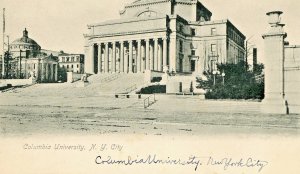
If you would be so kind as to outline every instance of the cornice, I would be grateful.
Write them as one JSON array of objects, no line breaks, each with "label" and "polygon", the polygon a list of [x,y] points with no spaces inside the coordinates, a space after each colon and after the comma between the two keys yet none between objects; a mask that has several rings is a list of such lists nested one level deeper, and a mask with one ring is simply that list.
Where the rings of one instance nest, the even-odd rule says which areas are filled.
[{"label": "cornice", "polygon": [[113,33],[105,34],[93,35],[89,35],[88,34],[87,39],[91,40],[90,39],[98,38],[109,37],[121,36],[126,35],[143,34],[147,33],[160,32],[166,32],[169,30],[166,28],[161,28],[159,29],[151,30],[147,30],[135,31],[129,32]]},{"label": "cornice", "polygon": [[170,0],[162,0],[160,1],[152,1],[152,2],[150,1],[146,2],[148,1],[139,2],[125,5],[125,9],[128,8],[132,8],[141,6],[145,6],[157,4],[168,2],[172,1]]},{"label": "cornice", "polygon": [[166,19],[167,17],[167,15],[161,15],[163,16],[159,16],[147,18],[141,18],[135,17],[137,18],[124,19],[120,19],[108,21],[100,23],[90,24],[89,23],[88,28],[100,26],[113,25],[118,24],[122,24],[135,22],[144,21],[149,21],[153,20]]}]

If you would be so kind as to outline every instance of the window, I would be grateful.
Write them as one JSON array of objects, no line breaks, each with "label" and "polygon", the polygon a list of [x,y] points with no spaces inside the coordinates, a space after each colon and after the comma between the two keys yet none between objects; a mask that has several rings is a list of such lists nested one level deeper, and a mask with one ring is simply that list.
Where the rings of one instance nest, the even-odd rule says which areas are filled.
[{"label": "window", "polygon": [[195,56],[196,51],[195,50],[191,50],[191,55],[194,56]]},{"label": "window", "polygon": [[79,68],[79,64],[77,64],[77,68]]},{"label": "window", "polygon": [[71,61],[70,60],[69,56],[68,58],[67,56],[67,62]]},{"label": "window", "polygon": [[71,61],[74,62],[74,57],[71,57]]},{"label": "window", "polygon": [[211,51],[212,53],[216,53],[217,50],[216,45],[217,44],[211,44]]},{"label": "window", "polygon": [[71,68],[73,68],[73,65],[71,65]]},{"label": "window", "polygon": [[69,69],[69,65],[67,65],[67,69]]},{"label": "window", "polygon": [[216,35],[216,28],[211,28],[211,35]]},{"label": "window", "polygon": [[196,31],[193,27],[191,30],[191,35],[194,36],[196,35]]},{"label": "window", "polygon": [[182,52],[183,52],[183,41],[181,39],[179,42],[179,51]]}]

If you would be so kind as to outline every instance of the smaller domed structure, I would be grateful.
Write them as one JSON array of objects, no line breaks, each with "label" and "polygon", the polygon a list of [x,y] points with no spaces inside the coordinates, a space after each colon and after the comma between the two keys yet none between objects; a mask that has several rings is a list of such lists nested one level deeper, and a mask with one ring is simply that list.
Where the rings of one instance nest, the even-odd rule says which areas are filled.
[{"label": "smaller domed structure", "polygon": [[26,28],[25,28],[23,32],[23,36],[20,38],[15,40],[10,44],[10,48],[13,55],[13,57],[15,57],[19,56],[21,50],[23,56],[26,51],[26,58],[29,54],[34,55],[35,55],[39,53],[41,49],[40,45],[35,41],[32,39],[28,37],[28,32]]}]

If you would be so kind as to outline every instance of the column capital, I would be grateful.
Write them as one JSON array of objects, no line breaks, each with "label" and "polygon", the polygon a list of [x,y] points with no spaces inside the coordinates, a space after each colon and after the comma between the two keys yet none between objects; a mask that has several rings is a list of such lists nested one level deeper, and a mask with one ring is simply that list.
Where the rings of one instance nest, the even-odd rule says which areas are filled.
[{"label": "column capital", "polygon": [[133,40],[129,40],[126,42],[130,43],[133,43]]},{"label": "column capital", "polygon": [[108,42],[104,42],[105,45],[108,45],[110,43]]}]

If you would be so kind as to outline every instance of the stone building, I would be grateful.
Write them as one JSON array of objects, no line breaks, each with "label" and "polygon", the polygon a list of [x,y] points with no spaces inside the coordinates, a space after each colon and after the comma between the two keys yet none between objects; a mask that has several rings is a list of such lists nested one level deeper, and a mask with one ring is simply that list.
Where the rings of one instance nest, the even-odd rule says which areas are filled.
[{"label": "stone building", "polygon": [[244,46],[245,36],[228,20],[211,21],[212,13],[202,4],[197,0],[137,0],[129,4],[126,4],[124,9],[120,11],[120,19],[97,23],[88,25],[88,33],[84,35],[86,41],[85,48],[85,72],[93,74],[112,72],[139,73],[137,72],[154,71],[162,72],[168,70],[176,73],[192,73],[201,74],[205,71],[211,71],[215,69],[217,63],[236,63],[244,59],[245,50]]},{"label": "stone building", "polygon": [[73,72],[81,74],[85,73],[84,72],[84,55],[82,54],[73,54],[61,53],[58,57],[59,64],[60,68],[62,68],[66,70],[66,72]]},{"label": "stone building", "polygon": [[37,42],[30,38],[29,39],[27,28],[23,32],[23,36],[20,38],[13,41],[10,45],[10,51],[12,55],[12,60],[9,62],[10,66],[9,74],[10,78],[28,78],[33,77],[39,82],[57,82],[57,76],[58,64],[57,57],[53,56],[52,54],[48,55],[41,51],[41,46]]},{"label": "stone building", "polygon": [[40,83],[48,82],[46,83],[53,82],[57,82],[58,80],[58,65],[57,58],[51,55],[49,56],[41,55],[43,56],[39,55],[37,57],[25,59],[22,59],[22,75],[23,73],[25,77],[23,78],[29,79],[27,78],[33,77],[35,78],[37,82],[42,82]]}]

